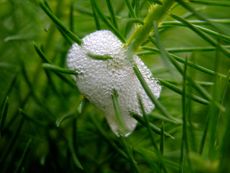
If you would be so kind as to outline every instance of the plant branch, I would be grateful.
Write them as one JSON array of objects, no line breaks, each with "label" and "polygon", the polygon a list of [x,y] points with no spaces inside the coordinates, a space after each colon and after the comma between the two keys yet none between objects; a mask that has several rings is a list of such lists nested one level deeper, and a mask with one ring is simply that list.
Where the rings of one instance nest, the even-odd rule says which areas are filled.
[{"label": "plant branch", "polygon": [[143,41],[144,41],[148,38],[149,34],[152,30],[153,26],[154,21],[155,22],[159,25],[160,22],[165,15],[173,5],[174,4],[174,0],[164,0],[162,3],[162,5],[156,4],[158,5],[150,5],[148,12],[144,20],[144,22],[142,26],[138,25],[136,29],[132,35],[131,35],[126,44],[127,48],[128,46],[131,52],[135,52],[139,47]]}]

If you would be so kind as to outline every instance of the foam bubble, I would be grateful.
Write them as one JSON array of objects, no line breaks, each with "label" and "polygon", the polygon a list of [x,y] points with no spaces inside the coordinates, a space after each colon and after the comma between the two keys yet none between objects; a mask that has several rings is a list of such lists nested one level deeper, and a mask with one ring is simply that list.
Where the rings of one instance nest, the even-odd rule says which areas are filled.
[{"label": "foam bubble", "polygon": [[[138,100],[138,95],[140,96],[146,113],[150,113],[154,109],[154,105],[145,92],[134,72],[132,66],[127,57],[127,50],[124,49],[121,42],[112,32],[105,30],[101,30],[90,34],[83,38],[82,45],[73,44],[68,53],[67,60],[67,66],[71,69],[81,71],[76,77],[76,84],[83,95],[104,112],[109,125],[115,134],[127,136],[135,129],[137,121],[130,116],[130,112],[137,114],[141,116],[141,112]],[[153,77],[151,72],[141,60],[138,56],[134,55],[133,59],[156,98],[160,96],[161,87]],[[118,101],[123,122],[125,126],[125,131],[121,132],[122,127],[118,121],[114,111],[112,96],[113,90],[116,90],[118,94]],[[113,59],[99,60],[89,57],[89,53],[98,56],[110,55]]]}]

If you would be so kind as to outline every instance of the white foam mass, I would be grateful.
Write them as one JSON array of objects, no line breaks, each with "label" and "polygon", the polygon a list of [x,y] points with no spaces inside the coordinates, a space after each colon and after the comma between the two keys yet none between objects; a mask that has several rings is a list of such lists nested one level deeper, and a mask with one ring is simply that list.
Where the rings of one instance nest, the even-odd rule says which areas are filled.
[{"label": "white foam mass", "polygon": [[[154,105],[148,97],[133,70],[132,63],[128,60],[127,51],[123,46],[122,42],[111,32],[106,30],[101,30],[90,34],[83,38],[81,47],[77,44],[73,44],[68,53],[67,58],[67,66],[71,69],[80,72],[76,77],[76,84],[80,91],[88,100],[94,104],[104,112],[109,125],[114,133],[117,135],[122,135],[127,136],[135,129],[137,121],[130,116],[130,112],[137,114],[141,116],[141,112],[138,100],[138,94],[141,99],[146,113],[150,113],[154,109]],[[134,55],[133,59],[156,98],[160,96],[161,87],[153,77],[151,72],[138,56]],[[112,94],[115,89],[118,94],[118,101],[122,119],[125,125],[125,131],[121,132],[121,125],[118,121],[117,117],[115,114],[112,98]],[[111,57],[111,59],[101,60],[90,57],[89,54],[99,56],[107,55]]]}]

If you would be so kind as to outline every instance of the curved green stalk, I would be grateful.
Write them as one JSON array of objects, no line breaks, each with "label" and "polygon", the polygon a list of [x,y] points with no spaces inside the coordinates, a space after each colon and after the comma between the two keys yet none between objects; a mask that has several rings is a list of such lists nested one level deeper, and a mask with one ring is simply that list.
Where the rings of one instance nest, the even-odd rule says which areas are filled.
[{"label": "curved green stalk", "polygon": [[153,28],[153,24],[155,21],[158,25],[162,19],[169,10],[173,5],[174,4],[174,0],[164,0],[162,3],[162,5],[156,4],[158,5],[150,5],[148,13],[145,18],[142,26],[138,25],[136,29],[132,35],[130,37],[127,42],[126,46],[129,47],[129,48],[131,52],[135,52],[141,44],[141,43],[147,39],[149,35]]}]

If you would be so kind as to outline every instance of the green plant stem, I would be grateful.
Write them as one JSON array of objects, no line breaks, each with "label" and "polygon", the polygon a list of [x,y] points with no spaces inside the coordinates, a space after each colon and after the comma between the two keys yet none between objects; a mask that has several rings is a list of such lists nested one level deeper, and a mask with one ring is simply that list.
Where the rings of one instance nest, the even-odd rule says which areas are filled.
[{"label": "green plant stem", "polygon": [[227,1],[221,1],[217,0],[219,1],[207,0],[190,0],[190,2],[198,4],[207,5],[218,6],[222,6],[226,7],[226,6],[230,7],[230,2],[226,0]]},{"label": "green plant stem", "polygon": [[156,108],[158,108],[160,112],[168,118],[174,120],[174,118],[167,110],[155,97],[145,80],[141,73],[136,64],[134,64],[133,69],[137,77],[140,82],[146,93],[154,104],[155,104]]},{"label": "green plant stem", "polygon": [[132,165],[132,172],[137,173],[139,173],[140,172],[138,168],[138,164],[134,157],[133,153],[133,149],[130,147],[129,146],[128,142],[127,144],[127,139],[122,136],[121,135],[120,140],[124,148],[124,150],[126,153],[128,157],[129,158],[127,158],[129,162],[130,160],[130,164]]},{"label": "green plant stem", "polygon": [[41,0],[39,3],[40,6],[43,10],[50,18],[57,26],[59,30],[69,37],[74,41],[80,45],[81,43],[82,42],[80,38],[68,29],[65,26],[51,11],[47,5]]},{"label": "green plant stem", "polygon": [[136,30],[134,32],[130,37],[127,42],[126,46],[128,46],[131,52],[135,52],[138,49],[142,42],[146,40],[151,32],[153,27],[153,23],[156,22],[159,26],[159,24],[162,19],[167,13],[174,3],[174,0],[164,0],[162,3],[162,5],[150,5],[148,12],[144,20],[144,22],[142,26],[137,26]]},{"label": "green plant stem", "polygon": [[1,108],[0,117],[0,135],[2,135],[3,134],[5,121],[7,116],[9,103],[8,102],[8,95],[5,99],[4,97],[4,100],[0,108]]},{"label": "green plant stem", "polygon": [[115,13],[113,7],[111,3],[111,0],[106,0],[107,6],[109,10],[111,18],[111,20],[115,27],[118,28],[118,24],[117,23]]},{"label": "green plant stem", "polygon": [[113,90],[112,99],[114,108],[116,119],[121,129],[119,131],[119,135],[121,135],[122,136],[126,134],[126,129],[127,131],[126,126],[124,120],[122,117],[118,98],[119,97],[117,91],[115,89]]},{"label": "green plant stem", "polygon": [[20,159],[15,171],[15,173],[17,173],[21,172],[21,170],[23,166],[23,161],[24,163],[27,156],[30,146],[32,142],[32,141],[31,137],[26,144],[26,145]]},{"label": "green plant stem", "polygon": [[42,66],[44,69],[56,72],[57,73],[69,74],[76,75],[78,74],[78,72],[74,70],[70,70],[66,68],[64,68],[54,65],[47,63],[43,63]]}]

